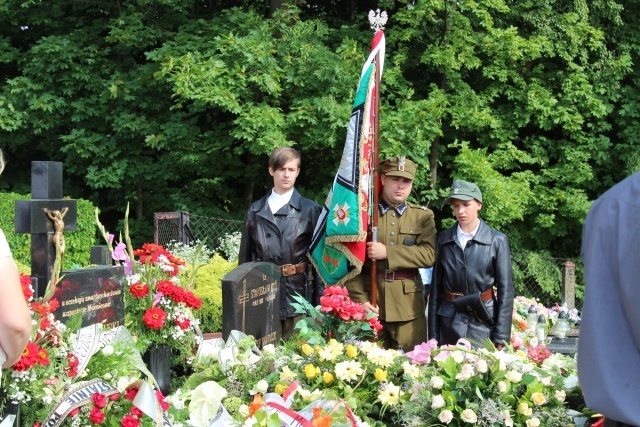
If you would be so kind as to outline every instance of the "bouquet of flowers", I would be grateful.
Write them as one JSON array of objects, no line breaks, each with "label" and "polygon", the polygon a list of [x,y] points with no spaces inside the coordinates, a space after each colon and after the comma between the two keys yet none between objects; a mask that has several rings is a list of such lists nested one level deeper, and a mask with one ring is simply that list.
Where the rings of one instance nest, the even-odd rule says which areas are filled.
[{"label": "bouquet of flowers", "polygon": [[[565,383],[566,371],[563,376],[557,367],[564,356],[551,356],[539,348],[533,360],[525,353],[509,351],[491,351],[487,349],[473,350],[466,340],[461,339],[456,346],[445,346],[438,348],[435,342],[426,343],[407,355],[422,363],[419,374],[410,382],[406,399],[402,400],[396,412],[397,419],[406,425],[415,426],[445,425],[456,426],[479,426],[492,427],[498,425],[522,427],[564,427],[573,423],[564,405],[570,385],[573,389],[577,384]],[[555,361],[544,364],[552,357]],[[566,368],[572,364],[566,363]]]},{"label": "bouquet of flowers", "polygon": [[362,304],[354,302],[349,298],[347,289],[338,285],[334,285],[325,288],[324,294],[320,299],[321,306],[313,307],[309,302],[299,295],[293,297],[296,302],[292,304],[298,314],[302,314],[306,317],[299,321],[295,328],[300,329],[300,336],[308,340],[309,344],[325,343],[325,338],[341,341],[360,340],[377,338],[377,332],[383,328],[377,317],[372,313],[366,314]]},{"label": "bouquet of flowers", "polygon": [[175,359],[190,364],[201,339],[195,328],[199,322],[192,311],[201,307],[202,301],[182,284],[182,280],[188,276],[185,261],[173,255],[161,245],[146,243],[139,249],[133,250],[128,232],[128,205],[125,217],[124,238],[112,249],[114,234],[109,234],[99,220],[97,208],[95,214],[98,227],[109,246],[113,259],[123,264],[125,268],[126,280],[124,295],[125,313],[125,324],[137,338],[137,348],[143,353],[152,346],[170,346],[174,351]]}]

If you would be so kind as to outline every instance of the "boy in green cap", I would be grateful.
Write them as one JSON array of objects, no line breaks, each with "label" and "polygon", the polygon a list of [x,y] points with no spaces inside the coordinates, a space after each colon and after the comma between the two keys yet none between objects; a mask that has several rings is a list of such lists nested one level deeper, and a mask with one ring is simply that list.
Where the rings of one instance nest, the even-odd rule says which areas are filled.
[{"label": "boy in green cap", "polygon": [[489,338],[499,350],[510,341],[514,294],[513,277],[509,244],[506,235],[491,228],[477,215],[482,207],[482,193],[476,184],[461,180],[455,180],[444,204],[450,203],[458,222],[453,227],[438,234],[437,239],[437,248],[438,256],[434,269],[429,301],[429,338],[435,338],[439,345],[455,345],[460,338],[465,338],[477,347]]}]

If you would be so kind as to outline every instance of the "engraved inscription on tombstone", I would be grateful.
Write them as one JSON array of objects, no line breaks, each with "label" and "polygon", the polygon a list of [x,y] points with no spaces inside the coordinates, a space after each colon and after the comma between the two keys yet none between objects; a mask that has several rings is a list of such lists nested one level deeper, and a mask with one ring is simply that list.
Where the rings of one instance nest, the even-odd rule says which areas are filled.
[{"label": "engraved inscription on tombstone", "polygon": [[125,282],[124,268],[120,266],[99,266],[61,272],[61,278],[58,282],[53,296],[59,303],[59,307],[53,312],[57,319],[65,324],[73,315],[82,314],[82,327],[102,322],[108,329],[124,324],[124,315],[123,286]]},{"label": "engraved inscription on tombstone", "polygon": [[278,342],[281,336],[279,315],[279,284],[280,272],[275,264],[263,262],[252,262],[242,264],[227,274],[222,281],[223,309],[223,339],[227,339],[232,330],[238,330],[255,337],[258,347],[262,347],[267,344],[274,344]]}]

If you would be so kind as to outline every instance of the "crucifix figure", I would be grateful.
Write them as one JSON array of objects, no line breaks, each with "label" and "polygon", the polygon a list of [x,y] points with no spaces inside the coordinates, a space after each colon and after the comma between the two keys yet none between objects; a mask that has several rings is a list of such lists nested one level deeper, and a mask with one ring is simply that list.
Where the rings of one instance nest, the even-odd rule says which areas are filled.
[{"label": "crucifix figure", "polygon": [[15,202],[15,233],[31,233],[31,269],[32,281],[37,297],[43,296],[50,279],[56,255],[56,248],[60,252],[61,261],[65,251],[65,242],[63,232],[77,230],[77,200],[63,198],[62,180],[62,163],[58,162],[34,161],[32,165],[31,176],[31,200],[19,200]]},{"label": "crucifix figure", "polygon": [[64,228],[65,225],[63,219],[69,208],[65,206],[60,210],[49,210],[48,208],[44,208],[43,210],[49,219],[53,222],[54,228],[53,242],[57,249],[60,257],[60,262],[63,259],[65,251]]}]

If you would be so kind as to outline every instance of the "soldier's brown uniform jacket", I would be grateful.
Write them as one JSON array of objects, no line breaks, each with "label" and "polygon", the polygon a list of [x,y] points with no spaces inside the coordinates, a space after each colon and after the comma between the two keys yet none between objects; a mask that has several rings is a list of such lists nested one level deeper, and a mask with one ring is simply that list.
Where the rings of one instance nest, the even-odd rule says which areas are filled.
[{"label": "soldier's brown uniform jacket", "polygon": [[[379,275],[387,272],[387,278],[378,277],[378,303],[380,320],[388,322],[397,322],[408,321],[420,317],[424,318],[425,310],[425,302],[423,294],[423,287],[417,268],[429,268],[434,264],[436,256],[436,231],[433,212],[428,208],[406,202],[392,209],[384,201],[380,201],[380,208],[378,240],[386,246],[387,259],[378,261],[377,266]],[[346,282],[350,296],[354,301],[362,303],[369,301],[370,282],[370,263],[367,259],[362,274]],[[403,276],[410,273],[406,270],[415,270],[415,279],[393,279],[394,271],[403,272]]]}]

